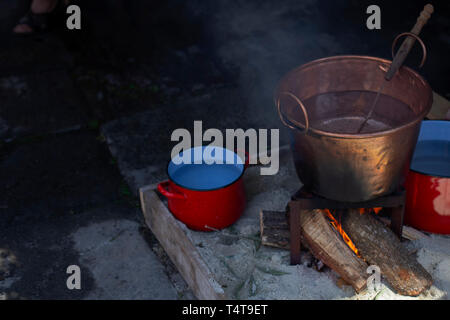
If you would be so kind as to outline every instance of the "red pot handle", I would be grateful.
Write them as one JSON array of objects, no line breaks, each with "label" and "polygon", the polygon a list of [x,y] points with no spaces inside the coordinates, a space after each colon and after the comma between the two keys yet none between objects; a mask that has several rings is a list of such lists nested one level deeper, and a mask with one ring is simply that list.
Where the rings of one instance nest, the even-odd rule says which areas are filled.
[{"label": "red pot handle", "polygon": [[168,187],[170,182],[168,180],[158,184],[157,189],[161,194],[169,199],[177,199],[184,200],[186,199],[186,195],[177,191],[176,193],[168,191],[167,187]]}]

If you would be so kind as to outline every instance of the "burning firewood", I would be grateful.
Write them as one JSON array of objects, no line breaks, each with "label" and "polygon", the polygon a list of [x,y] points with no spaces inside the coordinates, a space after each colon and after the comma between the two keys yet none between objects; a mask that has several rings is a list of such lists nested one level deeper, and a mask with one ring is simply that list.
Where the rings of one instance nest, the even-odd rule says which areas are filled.
[{"label": "burning firewood", "polygon": [[417,296],[432,285],[432,277],[417,261],[415,257],[411,256],[394,233],[381,222],[374,218],[372,214],[360,214],[358,210],[350,209],[342,216],[342,227],[353,241],[358,249],[361,255],[369,264],[373,264],[379,266],[382,275],[398,294],[412,296]]},{"label": "burning firewood", "polygon": [[[362,291],[366,286],[366,281],[367,275],[366,271],[367,265],[363,260],[358,258],[345,243],[341,240],[340,236],[330,224],[323,210],[313,210],[304,212],[300,216],[302,243],[309,248],[311,252],[315,257],[334,270],[348,283],[358,292]],[[262,244],[267,245],[284,248],[289,248],[289,230],[286,218],[286,214],[282,212],[264,211],[260,215]]]},{"label": "burning firewood", "polygon": [[[386,226],[375,218],[373,214],[355,209],[348,209],[340,216],[330,221],[329,214],[326,210],[304,210],[300,215],[301,223],[302,245],[308,248],[315,257],[319,259],[337,273],[358,292],[365,288],[367,276],[366,269],[369,263],[380,267],[382,276],[392,287],[398,293],[404,295],[417,296],[432,285],[432,278],[427,272],[404,247],[396,235]],[[263,245],[289,249],[290,239],[287,215],[283,212],[263,211],[260,214],[261,238]],[[339,227],[343,230],[354,246],[360,258],[349,247],[338,232]],[[338,224],[333,227],[330,222],[334,222]]]}]

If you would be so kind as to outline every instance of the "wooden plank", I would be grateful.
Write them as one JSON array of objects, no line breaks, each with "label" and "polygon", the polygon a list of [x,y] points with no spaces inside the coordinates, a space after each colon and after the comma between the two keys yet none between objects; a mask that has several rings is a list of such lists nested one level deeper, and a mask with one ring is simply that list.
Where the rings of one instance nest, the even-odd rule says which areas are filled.
[{"label": "wooden plank", "polygon": [[443,120],[447,119],[448,113],[450,110],[450,101],[449,101],[435,92],[433,92],[433,103],[430,112],[425,116],[429,119],[436,120]]},{"label": "wooden plank", "polygon": [[140,195],[141,205],[147,226],[151,229],[168,255],[198,299],[220,300],[227,299],[224,291],[220,285],[215,279],[192,242],[186,231],[188,231],[184,225],[174,218],[165,205],[154,191],[155,185],[140,188]]}]

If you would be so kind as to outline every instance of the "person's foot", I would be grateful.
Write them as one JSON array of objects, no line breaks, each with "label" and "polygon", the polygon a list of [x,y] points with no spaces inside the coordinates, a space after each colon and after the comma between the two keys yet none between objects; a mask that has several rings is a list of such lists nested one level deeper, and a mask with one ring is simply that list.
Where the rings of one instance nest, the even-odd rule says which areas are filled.
[{"label": "person's foot", "polygon": [[33,28],[27,24],[25,23],[20,23],[13,28],[13,32],[17,34],[28,34],[34,32]]},{"label": "person's foot", "polygon": [[58,0],[33,0],[31,5],[30,10],[19,22],[13,29],[13,32],[17,34],[28,34],[37,31],[36,29],[46,29],[46,16],[54,10],[57,4]]}]

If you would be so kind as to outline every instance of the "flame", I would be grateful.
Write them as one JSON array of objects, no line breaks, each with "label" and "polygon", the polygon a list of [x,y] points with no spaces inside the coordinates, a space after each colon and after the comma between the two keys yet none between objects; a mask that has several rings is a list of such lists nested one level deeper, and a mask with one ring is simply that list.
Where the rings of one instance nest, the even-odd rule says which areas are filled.
[{"label": "flame", "polygon": [[382,209],[382,207],[376,207],[372,209],[375,214],[378,214]]},{"label": "flame", "polygon": [[360,214],[368,213],[375,212],[373,213],[378,214],[382,209],[382,207],[377,207],[373,208],[360,208],[358,209]]},{"label": "flame", "polygon": [[342,237],[342,238],[349,248],[360,258],[362,258],[358,250],[352,241],[343,229],[341,224],[337,221],[328,209],[324,210],[330,220],[331,225],[337,230]]},{"label": "flame", "polygon": [[[338,231],[344,241],[347,245],[359,258],[363,259],[361,256],[359,251],[353,242],[343,229],[341,224],[336,220],[332,214],[329,209],[324,210],[330,220],[330,224]],[[382,209],[382,207],[376,207],[374,208],[360,208],[358,209],[360,214],[369,213],[373,212],[377,215]]]}]

